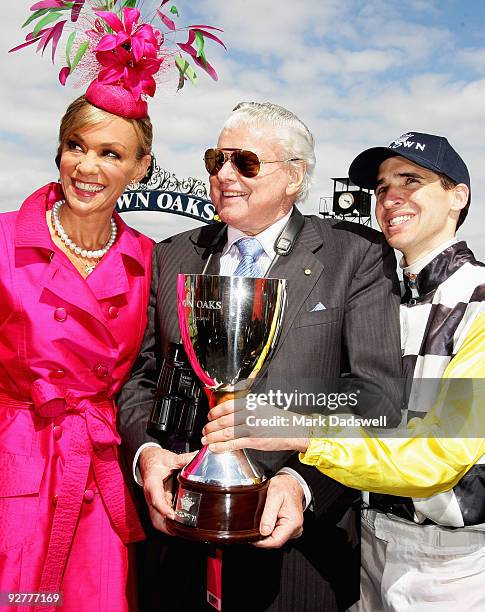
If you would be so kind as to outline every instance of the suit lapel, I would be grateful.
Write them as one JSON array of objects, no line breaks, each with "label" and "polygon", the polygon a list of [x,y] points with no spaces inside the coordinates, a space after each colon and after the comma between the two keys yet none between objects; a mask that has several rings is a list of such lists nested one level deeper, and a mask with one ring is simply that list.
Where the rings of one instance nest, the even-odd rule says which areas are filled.
[{"label": "suit lapel", "polygon": [[206,274],[211,275],[219,275],[220,265],[221,252],[219,251],[212,253],[212,254],[208,267],[207,266]]},{"label": "suit lapel", "polygon": [[305,224],[299,236],[292,252],[287,256],[280,256],[269,273],[269,278],[283,278],[287,280],[287,306],[283,318],[281,333],[274,354],[276,354],[282,345],[285,337],[293,325],[297,315],[301,310],[307,298],[315,285],[325,273],[324,265],[314,254],[322,247],[323,241],[322,236],[316,231],[311,220],[306,219]]},{"label": "suit lapel", "polygon": [[[220,257],[225,241],[225,230],[218,224],[201,227],[200,232],[189,238],[189,246],[183,254],[179,254],[178,262],[174,267],[176,277],[177,273],[194,274],[201,274],[210,256],[212,255],[206,273],[218,275],[219,271]],[[163,285],[168,288],[168,302],[160,301],[159,314],[163,313],[163,325],[167,331],[170,338],[180,338],[179,329],[177,303],[177,297],[176,278],[165,278]],[[221,235],[221,244],[217,239]]]},{"label": "suit lapel", "polygon": [[220,267],[220,259],[227,237],[227,226],[218,224],[214,224],[206,229],[201,231],[194,245],[194,250],[199,263],[201,273],[208,262],[205,274],[218,275]]}]

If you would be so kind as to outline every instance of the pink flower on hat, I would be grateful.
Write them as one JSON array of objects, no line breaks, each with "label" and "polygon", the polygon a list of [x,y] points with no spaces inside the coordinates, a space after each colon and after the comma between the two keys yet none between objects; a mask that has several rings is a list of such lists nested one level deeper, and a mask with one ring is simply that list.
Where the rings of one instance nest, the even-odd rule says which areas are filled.
[{"label": "pink flower on hat", "polygon": [[98,82],[105,85],[120,84],[131,93],[135,100],[139,100],[142,94],[153,96],[156,89],[156,85],[153,75],[157,73],[163,60],[158,54],[163,40],[159,32],[147,23],[139,25],[140,10],[126,7],[122,11],[122,21],[115,13],[103,11],[95,11],[97,15],[113,30],[114,34],[105,34],[99,41],[94,50],[98,61],[103,67],[98,76]]},{"label": "pink flower on hat", "polygon": [[[37,51],[44,53],[48,45],[52,45],[52,61],[54,61],[59,42],[67,30],[71,30],[67,37],[65,51],[67,65],[61,68],[58,79],[63,86],[79,66],[80,78],[77,85],[89,84],[85,94],[87,100],[96,106],[123,117],[134,118],[146,117],[148,110],[146,97],[155,95],[156,86],[155,77],[166,58],[175,56],[174,61],[167,61],[167,68],[173,67],[179,70],[179,90],[187,79],[196,84],[198,79],[197,74],[182,53],[189,56],[193,62],[204,69],[213,79],[217,80],[217,74],[205,55],[206,40],[209,39],[225,47],[224,42],[213,32],[220,32],[219,28],[207,25],[195,25],[178,28],[172,17],[179,17],[178,10],[173,4],[170,8],[170,17],[161,10],[169,0],[162,0],[154,14],[150,13],[150,19],[159,18],[172,35],[166,41],[162,33],[147,23],[136,6],[143,7],[146,0],[111,0],[107,3],[96,0],[37,0],[31,7],[31,14],[21,27],[36,23],[23,42],[9,51],[14,52],[37,43]],[[188,38],[186,43],[177,42],[177,33],[188,31]],[[170,53],[169,46],[177,48],[178,54]],[[90,29],[86,30],[86,22],[91,24]]]}]

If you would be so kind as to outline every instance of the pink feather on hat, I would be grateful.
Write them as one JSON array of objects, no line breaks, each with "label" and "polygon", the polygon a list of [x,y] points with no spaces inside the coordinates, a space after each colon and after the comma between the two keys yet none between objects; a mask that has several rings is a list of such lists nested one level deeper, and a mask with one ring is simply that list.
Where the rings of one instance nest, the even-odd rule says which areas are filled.
[{"label": "pink feather on hat", "polygon": [[[53,63],[59,41],[66,29],[72,28],[66,46],[66,65],[59,71],[59,80],[62,86],[79,66],[83,67],[81,73],[91,75],[85,96],[89,102],[111,113],[128,118],[142,118],[148,115],[147,97],[154,97],[157,88],[156,78],[163,66],[175,65],[180,73],[179,90],[186,79],[197,82],[196,73],[185,59],[176,56],[175,62],[166,61],[176,52],[170,53],[165,36],[151,24],[141,20],[141,13],[137,5],[143,5],[143,0],[111,0],[101,3],[90,0],[43,0],[31,5],[32,14],[21,27],[37,22],[32,31],[28,33],[23,43],[9,51],[16,51],[38,42],[37,51],[43,51],[52,43],[52,59]],[[187,54],[195,63],[203,68],[215,81],[217,74],[204,55],[204,39],[208,38],[225,47],[220,39],[205,29],[219,30],[210,26],[190,26],[178,29],[173,20],[162,13],[161,9],[168,0],[162,0],[155,14],[171,35],[174,47]],[[175,42],[175,35],[182,30],[188,30],[188,39],[186,43]],[[172,5],[171,14],[178,16],[178,10]],[[112,10],[100,10],[108,7]]]}]

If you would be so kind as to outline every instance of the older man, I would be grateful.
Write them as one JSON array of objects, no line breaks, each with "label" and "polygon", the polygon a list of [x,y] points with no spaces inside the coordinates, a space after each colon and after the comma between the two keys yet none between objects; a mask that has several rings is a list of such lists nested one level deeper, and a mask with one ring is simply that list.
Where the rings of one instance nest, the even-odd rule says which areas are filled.
[{"label": "older man", "polygon": [[[157,245],[148,328],[137,365],[120,398],[120,429],[130,456],[138,465],[154,527],[165,532],[165,518],[174,516],[171,504],[171,476],[187,459],[155,445],[144,430],[155,392],[161,356],[167,356],[168,344],[179,340],[175,287],[177,272],[237,275],[250,266],[252,275],[280,277],[288,279],[288,305],[279,342],[266,372],[253,391],[288,390],[301,378],[317,380],[348,378],[370,380],[381,412],[386,411],[391,423],[397,412],[393,387],[385,381],[400,376],[399,328],[394,255],[378,232],[354,224],[302,216],[294,204],[305,199],[315,163],[313,139],[308,129],[292,112],[271,103],[243,103],[237,106],[222,128],[216,148],[207,150],[205,160],[210,177],[211,196],[222,223],[178,235]],[[255,456],[271,477],[260,529],[262,538],[256,545],[227,547],[223,554],[222,597],[224,611],[245,609],[300,612],[343,610],[358,599],[358,571],[359,559],[355,504],[359,494],[301,464],[294,453],[260,453]],[[169,537],[164,539],[163,566],[159,577],[167,585],[157,609],[205,610],[204,576],[206,547]],[[208,584],[214,603],[221,598]],[[171,579],[183,586],[173,593]]]}]

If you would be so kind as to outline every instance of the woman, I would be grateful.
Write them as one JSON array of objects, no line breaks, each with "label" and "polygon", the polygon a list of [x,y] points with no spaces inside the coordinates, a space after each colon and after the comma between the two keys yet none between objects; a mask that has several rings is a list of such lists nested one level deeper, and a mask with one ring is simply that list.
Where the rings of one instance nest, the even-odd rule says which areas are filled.
[{"label": "woman", "polygon": [[[485,312],[476,318],[456,356],[452,360],[445,371],[439,395],[432,410],[423,418],[413,418],[405,429],[401,430],[398,437],[391,438],[358,428],[343,430],[329,428],[325,430],[312,432],[310,427],[301,429],[302,438],[271,438],[264,428],[249,427],[245,424],[246,412],[245,401],[222,403],[209,412],[210,423],[205,427],[202,442],[216,452],[241,448],[253,448],[263,450],[299,450],[302,463],[315,466],[323,473],[350,487],[373,492],[403,496],[426,497],[451,489],[485,453],[485,414],[483,410],[483,399],[485,395]],[[269,418],[277,409],[268,406],[263,408],[264,416]]]},{"label": "woman", "polygon": [[[126,226],[113,208],[128,183],[142,180],[151,162],[152,127],[148,115],[147,98],[155,95],[157,73],[168,68],[167,37],[141,18],[142,0],[120,0],[106,3],[82,2],[67,3],[46,0],[34,4],[26,24],[38,23],[14,51],[35,44],[42,52],[51,43],[53,60],[66,24],[70,32],[65,48],[67,65],[58,73],[61,84],[76,70],[92,80],[83,96],[70,105],[61,123],[57,160],[61,184],[48,184],[29,197],[18,212],[0,215],[0,330],[0,592],[61,593],[64,610],[120,611],[135,609],[128,577],[128,543],[142,539],[144,535],[118,464],[115,399],[138,353],[145,327],[151,268],[152,241]],[[222,44],[208,26],[188,26],[188,42],[175,45],[214,78],[218,77],[202,51],[204,36]],[[188,62],[177,55],[174,64],[180,71],[179,88],[186,78],[197,80]],[[158,10],[155,17],[173,33],[177,30],[174,22]],[[37,599],[39,603],[58,603],[56,595]],[[43,612],[56,607],[42,605]]]},{"label": "woman", "polygon": [[61,122],[58,155],[60,184],[49,183],[27,198],[18,212],[0,214],[0,327],[0,592],[61,592],[64,610],[134,610],[128,577],[128,544],[144,536],[118,464],[115,398],[136,357],[145,327],[153,241],[128,227],[114,211],[116,201],[130,181],[140,181],[149,169],[152,134],[150,119],[126,119],[93,106],[82,96],[71,104]]}]

